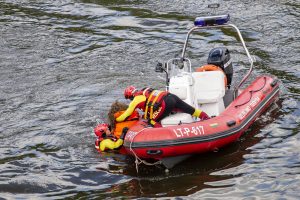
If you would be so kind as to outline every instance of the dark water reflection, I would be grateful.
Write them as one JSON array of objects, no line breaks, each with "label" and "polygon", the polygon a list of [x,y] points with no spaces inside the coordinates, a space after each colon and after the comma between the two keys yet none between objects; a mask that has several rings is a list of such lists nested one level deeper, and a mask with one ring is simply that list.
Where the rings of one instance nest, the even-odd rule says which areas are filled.
[{"label": "dark water reflection", "polygon": [[[92,129],[98,121],[105,121],[107,110],[115,99],[122,99],[122,90],[126,84],[150,85],[160,88],[164,86],[163,76],[156,74],[153,69],[157,62],[169,59],[180,52],[185,35],[195,16],[206,15],[209,1],[138,1],[86,1],[25,1],[14,0],[0,1],[0,132],[0,198],[47,198],[52,199],[69,198],[102,199],[106,198],[171,197],[181,197],[185,199],[222,198],[299,199],[298,190],[300,186],[299,98],[300,64],[299,54],[300,40],[299,20],[300,4],[297,0],[255,1],[221,1],[220,13],[231,13],[232,21],[240,27],[250,51],[257,60],[253,77],[262,74],[271,74],[277,76],[283,83],[280,100],[260,117],[239,141],[218,151],[190,158],[167,173],[160,167],[140,167],[138,175],[133,160],[120,154],[107,153],[99,154],[94,150]],[[247,59],[231,30],[223,29],[224,36],[217,31],[207,31],[195,35],[187,53],[195,66],[206,62],[207,53],[211,48],[222,45],[228,46],[233,56],[235,66],[235,80],[245,73],[244,67]]]}]

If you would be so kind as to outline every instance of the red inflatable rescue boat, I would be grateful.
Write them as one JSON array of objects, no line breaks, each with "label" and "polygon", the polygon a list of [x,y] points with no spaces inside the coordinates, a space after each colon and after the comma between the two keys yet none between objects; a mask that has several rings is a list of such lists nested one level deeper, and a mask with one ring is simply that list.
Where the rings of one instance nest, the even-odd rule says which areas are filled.
[{"label": "red inflatable rescue boat", "polygon": [[[166,72],[167,76],[167,90],[191,105],[204,111],[209,114],[213,118],[204,121],[200,121],[185,113],[175,113],[163,119],[161,128],[154,128],[148,127],[146,123],[141,120],[137,124],[130,128],[126,135],[124,142],[124,147],[127,153],[134,156],[138,161],[146,163],[150,160],[153,162],[163,164],[168,168],[173,166],[190,155],[216,150],[237,140],[266,109],[278,98],[279,92],[279,81],[274,77],[265,75],[258,77],[251,83],[242,90],[241,87],[249,77],[253,68],[253,59],[249,53],[239,29],[234,25],[228,23],[229,19],[229,15],[220,15],[222,16],[202,17],[196,18],[194,27],[188,32],[181,57],[172,59],[164,64],[159,64],[156,68],[156,72]],[[203,67],[192,71],[191,62],[185,55],[188,42],[191,33],[198,30],[215,28],[233,28],[237,33],[243,46],[250,63],[249,70],[242,80],[234,86],[232,86],[233,69],[229,51],[226,47],[213,48],[209,54],[208,61],[209,67]],[[215,66],[216,70],[211,66]]]}]

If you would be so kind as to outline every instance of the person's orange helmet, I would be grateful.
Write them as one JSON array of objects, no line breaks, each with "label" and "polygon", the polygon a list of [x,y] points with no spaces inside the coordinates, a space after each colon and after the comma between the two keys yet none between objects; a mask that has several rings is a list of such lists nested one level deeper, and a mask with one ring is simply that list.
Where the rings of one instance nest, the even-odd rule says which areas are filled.
[{"label": "person's orange helmet", "polygon": [[94,129],[94,131],[95,135],[99,137],[103,137],[103,135],[109,127],[109,125],[104,123],[97,125]]},{"label": "person's orange helmet", "polygon": [[124,94],[125,99],[133,99],[134,95],[134,93],[136,90],[137,89],[133,86],[129,86],[125,89]]}]

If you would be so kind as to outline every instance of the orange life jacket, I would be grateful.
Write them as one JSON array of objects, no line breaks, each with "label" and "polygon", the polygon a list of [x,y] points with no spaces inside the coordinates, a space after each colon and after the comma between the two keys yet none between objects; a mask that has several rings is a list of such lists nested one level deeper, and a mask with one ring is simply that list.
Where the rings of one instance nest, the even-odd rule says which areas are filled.
[{"label": "orange life jacket", "polygon": [[222,71],[224,74],[224,79],[225,87],[227,87],[227,77],[225,73],[222,69],[222,68],[219,67],[215,65],[210,64],[206,64],[208,65],[205,65],[201,67],[195,69],[196,72],[200,72],[211,71]]},{"label": "orange life jacket", "polygon": [[[121,122],[117,122],[115,123],[115,127],[113,131],[112,131],[114,135],[119,139],[122,133],[123,128],[127,127],[128,128],[132,127],[139,119],[139,113],[136,111],[134,111],[125,121]],[[119,111],[114,114],[115,119],[124,113],[126,111]]]}]

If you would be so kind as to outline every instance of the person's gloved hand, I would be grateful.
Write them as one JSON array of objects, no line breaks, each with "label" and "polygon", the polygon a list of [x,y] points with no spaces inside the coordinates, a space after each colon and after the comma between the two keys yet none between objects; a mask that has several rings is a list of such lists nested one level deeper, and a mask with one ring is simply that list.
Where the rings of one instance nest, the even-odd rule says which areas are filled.
[{"label": "person's gloved hand", "polygon": [[211,118],[203,111],[202,111],[199,116],[199,118],[202,120],[206,120]]},{"label": "person's gloved hand", "polygon": [[127,132],[128,132],[129,128],[128,127],[124,127],[122,131],[122,133],[120,137],[120,139],[124,140],[125,137]]}]

